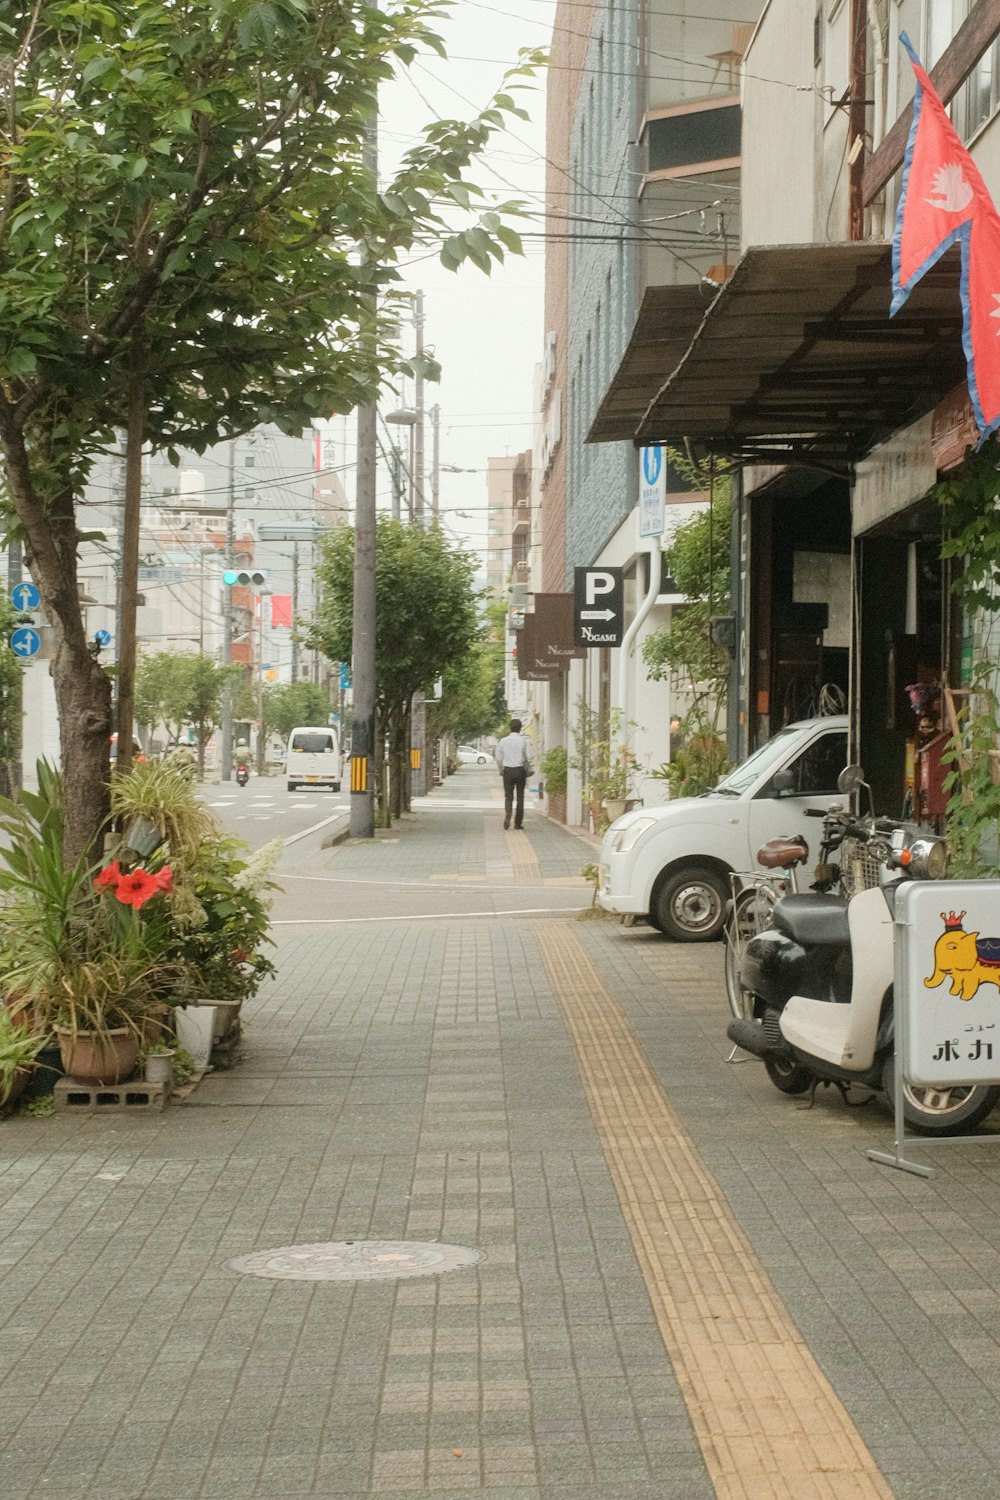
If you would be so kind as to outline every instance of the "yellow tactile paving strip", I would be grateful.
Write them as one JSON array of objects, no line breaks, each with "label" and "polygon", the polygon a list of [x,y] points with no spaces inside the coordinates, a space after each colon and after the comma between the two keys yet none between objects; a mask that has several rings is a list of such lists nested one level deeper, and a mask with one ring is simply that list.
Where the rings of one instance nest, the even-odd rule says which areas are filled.
[{"label": "yellow tactile paving strip", "polygon": [[528,838],[522,831],[510,830],[506,835],[508,852],[515,877],[526,882],[540,884],[542,879],[540,866]]},{"label": "yellow tactile paving strip", "polygon": [[605,989],[576,932],[560,922],[536,931],[543,961],[573,1043],[584,1087],[658,1322],[710,1476],[720,1500],[891,1500],[891,1493],[840,1400],[817,1365],[652,1072],[618,1004]]}]

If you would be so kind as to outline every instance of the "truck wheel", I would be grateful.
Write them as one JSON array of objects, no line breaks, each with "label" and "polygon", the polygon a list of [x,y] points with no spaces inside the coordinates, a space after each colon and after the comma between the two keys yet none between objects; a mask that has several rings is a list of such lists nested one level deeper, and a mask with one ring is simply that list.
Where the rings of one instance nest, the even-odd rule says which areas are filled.
[{"label": "truck wheel", "polygon": [[[920,1134],[940,1137],[965,1133],[977,1126],[989,1115],[1000,1101],[1000,1089],[985,1086],[919,1087],[904,1081],[904,1121]],[[893,1055],[890,1050],[883,1065],[882,1084],[891,1108],[895,1107],[895,1079]]]},{"label": "truck wheel", "polygon": [[728,893],[723,879],[711,869],[695,865],[688,865],[674,871],[659,887],[651,907],[651,915],[665,936],[677,942],[703,942],[717,939],[722,934]]}]

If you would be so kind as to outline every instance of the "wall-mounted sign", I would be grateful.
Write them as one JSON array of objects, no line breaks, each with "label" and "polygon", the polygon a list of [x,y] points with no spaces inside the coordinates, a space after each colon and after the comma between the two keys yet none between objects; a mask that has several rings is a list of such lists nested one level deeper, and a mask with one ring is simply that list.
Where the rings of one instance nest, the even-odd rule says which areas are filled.
[{"label": "wall-mounted sign", "polygon": [[587,649],[620,645],[624,629],[624,580],[622,567],[595,567],[575,568],[574,605],[574,640],[576,645]]},{"label": "wall-mounted sign", "polygon": [[661,445],[642,447],[640,453],[639,516],[639,537],[656,537],[662,534],[664,527],[664,511],[666,496],[666,464],[665,451]]}]

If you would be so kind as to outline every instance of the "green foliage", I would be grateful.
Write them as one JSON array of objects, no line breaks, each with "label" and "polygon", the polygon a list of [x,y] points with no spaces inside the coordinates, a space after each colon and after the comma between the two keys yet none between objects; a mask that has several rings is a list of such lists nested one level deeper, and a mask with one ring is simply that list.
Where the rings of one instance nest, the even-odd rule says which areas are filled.
[{"label": "green foliage", "polygon": [[189,997],[218,1003],[240,1001],[253,996],[265,979],[276,971],[263,950],[269,945],[269,892],[275,888],[268,875],[283,846],[279,839],[250,855],[239,840],[218,835],[203,840],[193,857],[187,857],[175,872],[175,895],[173,900],[174,934],[167,953],[184,968]]},{"label": "green foliage", "polygon": [[183,1087],[192,1079],[197,1069],[194,1058],[188,1049],[178,1045],[173,1049],[172,1080],[175,1087]]},{"label": "green foliage", "polygon": [[46,1094],[27,1100],[22,1107],[21,1113],[31,1118],[46,1118],[55,1114],[55,1099],[53,1094]]},{"label": "green foliage", "polygon": [[[1000,728],[996,663],[981,660],[974,665],[968,708],[962,716],[959,735],[950,739],[944,759],[950,768],[943,785],[949,796],[945,829],[949,852],[949,872],[956,877],[995,878],[1000,869],[1000,786],[996,781]],[[952,581],[952,590],[965,611],[967,629],[974,630],[977,622],[986,622],[1000,610],[1000,528],[997,511],[997,468],[1000,463],[1000,444],[994,434],[978,451],[968,451],[958,471],[931,488],[930,495],[940,503],[943,535],[941,558],[957,560],[962,566]]]},{"label": "green foliage", "polygon": [[[409,365],[398,347],[400,261],[435,244],[448,267],[469,260],[483,269],[521,248],[509,221],[522,212],[519,202],[494,202],[466,177],[470,165],[519,108],[513,96],[541,64],[541,55],[525,50],[496,97],[472,121],[434,120],[384,187],[376,182],[365,153],[380,83],[427,51],[443,51],[433,26],[446,13],[438,0],[401,0],[389,10],[358,0],[190,0],[180,8],[151,0],[41,0],[32,7],[5,7],[0,34],[0,99],[4,119],[3,190],[0,218],[0,436],[10,510],[7,529],[28,541],[44,605],[57,635],[56,681],[67,781],[77,789],[70,812],[73,851],[89,846],[104,812],[93,770],[107,734],[108,682],[89,652],[77,590],[77,502],[94,461],[114,443],[133,395],[140,396],[147,444],[175,458],[181,445],[200,450],[266,422],[296,434],[313,418],[374,400],[387,375]],[[84,691],[94,712],[80,712]]]},{"label": "green foliage", "polygon": [[949,853],[949,874],[956,878],[996,878],[1000,872],[1000,786],[997,782],[997,749],[1000,738],[1000,718],[997,695],[992,685],[996,670],[994,664],[983,662],[976,664],[971,695],[972,709],[963,716],[959,737],[950,740],[943,759],[951,767],[942,784],[949,797],[946,815],[946,835]]},{"label": "green foliage", "polygon": [[193,725],[201,752],[221,718],[223,697],[226,683],[242,676],[240,667],[223,667],[206,654],[197,652],[159,652],[139,658],[136,671],[135,704],[137,723],[151,730],[162,720],[172,742],[177,743],[186,725]]},{"label": "green foliage", "polygon": [[[601,833],[611,822],[604,804],[608,801],[627,801],[635,795],[634,774],[642,768],[624,735],[621,709],[612,709],[608,718],[607,738],[600,738],[600,715],[581,698],[577,702],[577,720],[574,729],[575,754],[567,763],[581,771],[584,799],[589,804],[594,830]],[[629,730],[637,727],[630,723]]]},{"label": "green foliage", "polygon": [[13,1086],[15,1074],[22,1070],[33,1066],[38,1053],[45,1044],[46,1035],[22,1014],[0,1002],[0,1108],[8,1101]]},{"label": "green foliage", "polygon": [[0,887],[5,897],[3,930],[0,934],[0,964],[9,996],[32,1011],[40,1022],[99,1033],[124,1024],[138,1030],[149,1005],[173,998],[184,978],[165,952],[167,919],[163,897],[157,897],[155,912],[142,914],[95,889],[93,879],[98,869],[83,858],[67,866],[64,855],[65,813],[60,776],[43,763],[38,764],[39,794],[21,792],[16,801],[0,800],[0,828],[8,843],[0,852],[7,868],[0,872]]},{"label": "green foliage", "polygon": [[555,746],[545,751],[540,762],[540,771],[547,791],[552,794],[565,794],[567,788],[569,760],[568,752],[564,746]]},{"label": "green foliage", "polygon": [[666,782],[672,797],[698,796],[714,787],[728,768],[728,762],[725,743],[720,736],[712,732],[695,730],[687,734],[671,762],[664,763],[650,772],[652,777]]},{"label": "green foliage", "polygon": [[[473,583],[478,560],[473,555],[452,545],[439,525],[425,530],[382,516],[377,521],[375,557],[376,617],[375,640],[375,697],[379,734],[388,737],[396,771],[392,784],[398,791],[405,778],[410,703],[417,690],[427,691],[440,675],[456,686],[482,632],[478,609],[479,596]],[[354,531],[343,526],[321,538],[317,575],[322,595],[306,642],[332,660],[351,660],[353,623]],[[383,797],[384,816],[387,822],[390,810]]]},{"label": "green foliage", "polygon": [[650,634],[643,643],[643,657],[652,680],[670,679],[691,705],[684,726],[690,735],[718,732],[727,700],[729,664],[727,654],[712,641],[710,627],[712,617],[728,610],[731,586],[729,552],[731,482],[728,473],[717,461],[705,460],[692,465],[684,454],[670,448],[671,462],[708,496],[708,506],[677,529],[665,558],[668,571],[687,602],[673,608],[670,624]]},{"label": "green foliage", "polygon": [[329,697],[325,689],[311,682],[300,682],[266,687],[263,696],[264,716],[267,727],[276,731],[286,741],[292,730],[298,726],[326,724],[331,707]]},{"label": "green foliage", "polygon": [[113,816],[119,820],[126,834],[136,819],[145,819],[161,831],[174,859],[193,858],[206,839],[218,833],[218,825],[198,796],[190,777],[182,767],[169,760],[158,762],[146,760],[133,763],[126,774],[113,773],[111,787],[111,807]]}]

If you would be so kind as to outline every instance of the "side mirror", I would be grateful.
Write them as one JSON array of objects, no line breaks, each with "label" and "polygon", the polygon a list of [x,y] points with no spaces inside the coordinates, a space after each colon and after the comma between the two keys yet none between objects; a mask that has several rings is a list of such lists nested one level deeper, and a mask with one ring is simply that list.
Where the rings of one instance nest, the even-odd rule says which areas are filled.
[{"label": "side mirror", "polygon": [[795,792],[796,779],[793,771],[786,769],[775,773],[772,779],[772,786],[775,796]]},{"label": "side mirror", "polygon": [[849,796],[854,794],[864,783],[864,773],[862,767],[857,764],[849,764],[840,773],[837,780],[837,789],[842,795]]}]

